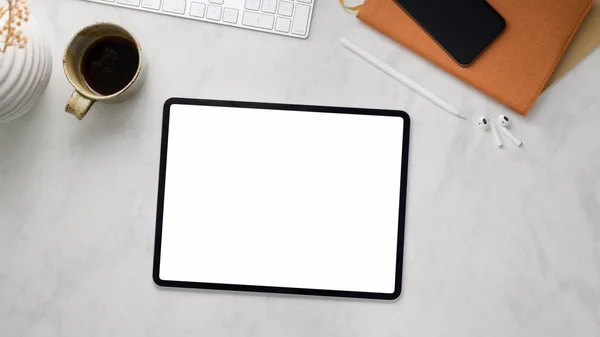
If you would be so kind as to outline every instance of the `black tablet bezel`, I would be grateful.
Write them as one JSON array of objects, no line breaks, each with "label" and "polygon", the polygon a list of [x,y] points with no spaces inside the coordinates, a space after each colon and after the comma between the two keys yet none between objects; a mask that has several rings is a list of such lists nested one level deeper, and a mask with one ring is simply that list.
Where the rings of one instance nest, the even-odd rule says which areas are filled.
[{"label": "black tablet bezel", "polygon": [[[401,292],[405,219],[410,123],[410,118],[405,111],[319,106],[229,101],[180,98],[169,98],[164,105],[161,144],[158,194],[154,254],[153,271],[153,280],[158,286],[184,288],[190,288],[237,291],[322,296],[388,300],[393,300],[398,298]],[[286,110],[322,113],[350,114],[399,117],[403,119],[403,141],[400,192],[396,265],[395,288],[394,293],[382,293],[330,290],[278,287],[195,282],[163,280],[159,278],[164,194],[167,158],[170,109],[172,105],[186,105],[232,107],[256,109]]]}]

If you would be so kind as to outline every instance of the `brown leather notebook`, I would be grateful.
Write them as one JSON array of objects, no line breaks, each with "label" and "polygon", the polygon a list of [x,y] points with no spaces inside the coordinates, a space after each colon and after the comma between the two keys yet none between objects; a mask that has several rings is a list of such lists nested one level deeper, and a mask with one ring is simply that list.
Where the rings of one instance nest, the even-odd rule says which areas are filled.
[{"label": "brown leather notebook", "polygon": [[546,85],[582,21],[593,4],[593,0],[487,0],[506,20],[506,28],[489,47],[468,67],[460,66],[393,0],[366,0],[356,17],[362,21],[422,56],[522,115],[527,114]]}]

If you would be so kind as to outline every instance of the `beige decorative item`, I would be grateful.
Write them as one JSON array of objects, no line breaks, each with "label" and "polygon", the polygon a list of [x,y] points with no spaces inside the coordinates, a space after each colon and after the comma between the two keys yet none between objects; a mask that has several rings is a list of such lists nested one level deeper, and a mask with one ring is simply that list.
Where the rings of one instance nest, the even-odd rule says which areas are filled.
[{"label": "beige decorative item", "polygon": [[[63,59],[63,65],[66,77],[75,89],[73,93],[66,104],[65,111],[74,115],[80,120],[85,116],[95,101],[106,103],[117,103],[122,102],[136,95],[142,87],[146,77],[147,65],[140,45],[131,33],[119,26],[111,23],[98,23],[83,28],[75,35],[66,48]],[[126,40],[134,44],[139,60],[134,64],[135,69],[124,69],[132,72],[132,77],[118,91],[108,94],[103,94],[91,88],[93,87],[84,76],[83,62],[88,52],[97,46],[97,43],[108,38]],[[109,60],[111,66],[122,67],[123,57],[109,47],[107,47],[100,51],[101,61],[91,62],[94,64]]]},{"label": "beige decorative item", "polygon": [[30,111],[38,102],[48,84],[51,74],[51,54],[49,46],[35,19],[30,17],[26,0],[0,0],[0,123],[8,122]]}]

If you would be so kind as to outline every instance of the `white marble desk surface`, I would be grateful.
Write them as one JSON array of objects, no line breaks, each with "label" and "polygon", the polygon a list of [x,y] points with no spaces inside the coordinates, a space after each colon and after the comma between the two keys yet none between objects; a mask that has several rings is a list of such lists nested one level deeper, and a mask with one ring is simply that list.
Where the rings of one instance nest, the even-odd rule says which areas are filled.
[{"label": "white marble desk surface", "polygon": [[[334,0],[317,0],[311,34],[308,40],[291,39],[239,29],[131,11],[74,0],[30,0],[31,11],[43,21],[53,47],[54,71],[49,87],[36,111],[0,127],[0,336],[72,336],[76,337],[191,336],[388,336],[393,337],[472,336],[600,336],[600,75],[600,51],[596,51],[571,73],[541,97],[528,117],[522,118],[363,25]],[[173,96],[386,108],[407,110],[412,118],[403,290],[400,300],[391,302],[159,289],[151,280],[162,102]],[[68,40],[82,25],[107,20],[127,26],[143,43],[150,65],[149,78],[139,97],[120,105],[95,105],[83,122],[62,111],[72,89],[62,74],[61,55]],[[494,149],[491,137],[467,122],[451,117],[340,47],[339,38],[348,37],[453,104],[470,116],[508,114],[515,118],[514,132],[525,142],[522,150],[507,143],[504,150]]]}]

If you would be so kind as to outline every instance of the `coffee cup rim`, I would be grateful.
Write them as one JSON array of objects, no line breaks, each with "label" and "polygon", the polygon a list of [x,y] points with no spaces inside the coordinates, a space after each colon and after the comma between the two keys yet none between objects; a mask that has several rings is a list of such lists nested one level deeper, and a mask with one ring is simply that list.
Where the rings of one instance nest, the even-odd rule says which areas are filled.
[{"label": "coffee cup rim", "polygon": [[[143,68],[143,59],[141,46],[137,39],[130,31],[119,25],[109,22],[97,22],[83,27],[77,31],[69,41],[63,54],[63,70],[69,82],[79,94],[89,99],[96,101],[103,101],[112,99],[122,94],[133,85],[140,75]],[[109,25],[124,31],[132,37],[138,51],[138,58],[139,56],[138,66],[135,74],[129,83],[119,91],[109,95],[102,95],[94,94],[91,89],[83,87],[87,90],[80,90],[79,86],[84,87],[79,83],[74,81],[67,72],[67,53],[71,45],[80,34],[86,30],[97,26],[101,26],[104,25]]]}]

